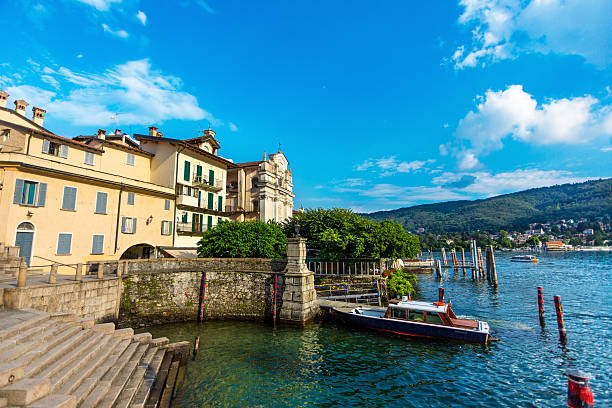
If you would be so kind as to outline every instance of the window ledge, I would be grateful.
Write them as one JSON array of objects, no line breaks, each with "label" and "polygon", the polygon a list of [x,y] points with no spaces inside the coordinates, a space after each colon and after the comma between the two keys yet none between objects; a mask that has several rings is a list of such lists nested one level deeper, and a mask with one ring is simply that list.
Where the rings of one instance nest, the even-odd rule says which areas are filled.
[{"label": "window ledge", "polygon": [[59,256],[69,256],[73,255],[71,253],[67,254],[57,254],[57,253],[54,255]]},{"label": "window ledge", "polygon": [[76,209],[68,209],[60,208],[61,211],[74,212],[76,212]]},{"label": "window ledge", "polygon": [[106,212],[98,212],[94,211],[94,214],[103,215],[108,215],[108,213]]}]

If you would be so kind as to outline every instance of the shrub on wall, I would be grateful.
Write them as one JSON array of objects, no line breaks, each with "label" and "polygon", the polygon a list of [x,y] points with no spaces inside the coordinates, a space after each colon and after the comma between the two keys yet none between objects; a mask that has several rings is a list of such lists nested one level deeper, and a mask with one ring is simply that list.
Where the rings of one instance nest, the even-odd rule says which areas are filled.
[{"label": "shrub on wall", "polygon": [[287,240],[279,225],[272,222],[267,223],[259,221],[235,222],[227,222],[221,221],[217,226],[205,232],[202,238],[198,243],[198,256],[204,258],[212,257],[231,258],[286,258]]},{"label": "shrub on wall", "polygon": [[[398,296],[407,296],[415,293],[417,279],[416,275],[407,273],[402,269],[390,269],[388,275],[387,287],[389,294],[389,298],[394,298]],[[387,271],[384,272],[387,274]]]}]

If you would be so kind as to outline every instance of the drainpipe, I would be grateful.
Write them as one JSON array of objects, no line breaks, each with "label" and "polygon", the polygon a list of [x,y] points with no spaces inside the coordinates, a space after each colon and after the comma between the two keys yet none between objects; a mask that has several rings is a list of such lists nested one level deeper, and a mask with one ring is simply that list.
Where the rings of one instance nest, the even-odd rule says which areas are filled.
[{"label": "drainpipe", "polygon": [[29,155],[30,145],[30,141],[32,137],[32,131],[30,131],[28,135],[27,145],[26,150],[26,155]]},{"label": "drainpipe", "polygon": [[124,189],[124,185],[122,184],[119,192],[118,207],[117,213],[116,228],[115,238],[114,253],[116,253],[118,248],[118,235],[119,231],[120,215],[121,203],[122,193]]},{"label": "drainpipe", "polygon": [[177,218],[177,207],[176,203],[177,193],[176,187],[177,189],[177,181],[176,179],[178,175],[179,155],[185,148],[186,147],[182,147],[182,149],[177,149],[176,161],[173,185],[175,192],[174,218],[173,226],[172,243],[172,247],[175,247],[175,242]]}]

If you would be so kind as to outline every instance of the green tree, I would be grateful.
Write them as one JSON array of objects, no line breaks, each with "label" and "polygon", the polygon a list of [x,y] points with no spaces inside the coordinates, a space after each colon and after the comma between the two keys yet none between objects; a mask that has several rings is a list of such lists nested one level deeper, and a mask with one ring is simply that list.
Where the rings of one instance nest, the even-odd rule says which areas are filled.
[{"label": "green tree", "polygon": [[198,257],[244,258],[282,258],[286,257],[287,240],[278,224],[271,222],[267,223],[259,221],[235,222],[225,222],[221,221],[217,226],[205,232],[198,244]]},{"label": "green tree", "polygon": [[538,237],[534,236],[530,236],[526,241],[526,244],[533,247],[536,247],[540,245],[540,241]]},{"label": "green tree", "polygon": [[498,242],[501,248],[512,248],[513,246],[512,241],[506,236],[505,238],[501,238]]},{"label": "green tree", "polygon": [[577,237],[572,237],[569,242],[570,245],[575,246],[581,246],[584,244],[581,239],[580,239]]},{"label": "green tree", "polygon": [[417,277],[413,274],[409,274],[403,270],[399,269],[392,269],[387,282],[387,286],[389,293],[389,298],[394,298],[398,296],[407,296],[411,293],[414,294],[417,281]]}]

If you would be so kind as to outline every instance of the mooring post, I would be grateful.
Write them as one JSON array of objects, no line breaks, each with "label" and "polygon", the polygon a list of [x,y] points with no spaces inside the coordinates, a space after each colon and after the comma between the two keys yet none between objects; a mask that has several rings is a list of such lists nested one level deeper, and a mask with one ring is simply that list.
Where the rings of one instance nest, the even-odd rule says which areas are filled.
[{"label": "mooring post", "polygon": [[103,262],[99,262],[98,264],[97,277],[98,279],[102,279],[103,277],[105,263]]},{"label": "mooring post", "polygon": [[444,247],[441,248],[441,250],[443,263],[446,267],[447,261],[446,252]]},{"label": "mooring post", "polygon": [[439,297],[439,302],[442,303],[444,302],[444,289],[443,287],[439,287],[438,293]]},{"label": "mooring post", "polygon": [[438,273],[437,274],[437,278],[440,279],[442,278],[442,263],[439,259],[437,262],[437,269]]},{"label": "mooring post", "polygon": [[568,376],[568,408],[592,408],[594,405],[594,396],[590,388],[589,381],[589,375],[579,370],[568,370],[567,374]]},{"label": "mooring post", "polygon": [[274,276],[274,289],[273,308],[273,326],[276,327],[277,317],[277,290],[278,276],[276,273]]},{"label": "mooring post", "polygon": [[194,344],[193,349],[193,361],[194,359],[195,361],[199,346],[199,336],[195,336]]},{"label": "mooring post", "polygon": [[462,264],[463,268],[462,269],[464,277],[466,275],[465,260],[465,252],[463,247],[461,247]]},{"label": "mooring post", "polygon": [[26,285],[27,270],[27,266],[24,261],[19,265],[18,274],[17,287],[25,287]]},{"label": "mooring post", "polygon": [[566,331],[561,300],[559,295],[554,296],[554,301],[557,319],[558,329],[561,342],[564,343],[566,342]]},{"label": "mooring post", "polygon": [[538,303],[539,319],[541,327],[545,327],[545,320],[544,307],[543,292],[543,288],[541,287],[537,287],[538,299]]},{"label": "mooring post", "polygon": [[493,247],[491,244],[491,253],[490,251],[491,257],[491,278],[492,282],[496,287],[498,284],[498,282],[496,269],[495,256]]},{"label": "mooring post", "polygon": [[49,284],[53,284],[57,282],[58,263],[53,263],[51,266],[48,282]]},{"label": "mooring post", "polygon": [[486,273],[486,277],[489,282],[490,280],[491,275],[490,258],[490,250],[489,246],[486,246],[485,249],[485,259]]},{"label": "mooring post", "polygon": [[82,277],[83,265],[82,263],[77,263],[76,268],[75,277],[75,281],[82,281]]},{"label": "mooring post", "polygon": [[204,270],[201,275],[200,295],[199,298],[198,319],[197,318],[198,324],[202,322],[204,318],[204,304],[206,288],[206,273]]},{"label": "mooring post", "polygon": [[478,261],[479,265],[480,278],[483,279],[485,275],[484,264],[481,248],[477,248]]},{"label": "mooring post", "polygon": [[475,246],[475,241],[471,239],[470,244],[471,259],[472,273],[472,279],[475,280],[477,279],[477,264]]}]

